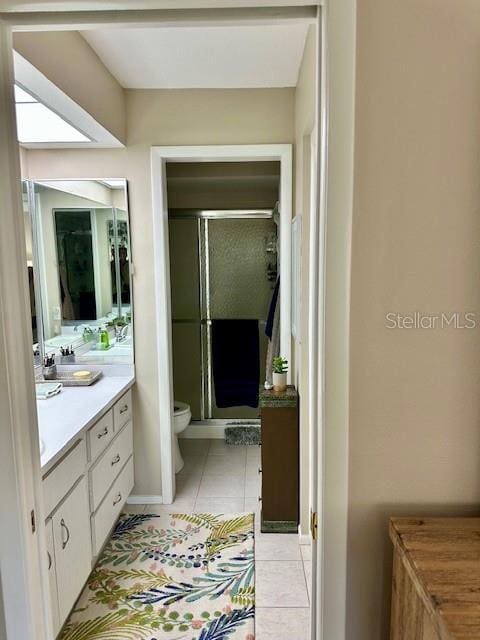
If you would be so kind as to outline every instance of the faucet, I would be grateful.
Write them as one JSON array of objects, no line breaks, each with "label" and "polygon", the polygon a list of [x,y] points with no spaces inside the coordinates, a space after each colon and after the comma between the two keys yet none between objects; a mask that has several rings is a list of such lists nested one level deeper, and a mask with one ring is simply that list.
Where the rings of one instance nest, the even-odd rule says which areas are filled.
[{"label": "faucet", "polygon": [[122,327],[115,326],[115,334],[117,343],[120,343],[126,340],[128,332],[128,325],[126,325]]},{"label": "faucet", "polygon": [[87,324],[77,324],[76,326],[75,324],[73,331],[76,332],[77,332],[79,328],[83,328],[83,331],[85,331],[85,329],[89,330],[92,328]]}]

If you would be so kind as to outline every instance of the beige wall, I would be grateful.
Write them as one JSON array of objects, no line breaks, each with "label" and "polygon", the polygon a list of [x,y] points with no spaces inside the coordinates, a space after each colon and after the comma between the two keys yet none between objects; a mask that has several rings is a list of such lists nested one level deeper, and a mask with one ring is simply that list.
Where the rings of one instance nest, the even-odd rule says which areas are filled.
[{"label": "beige wall", "polygon": [[134,288],[137,381],[134,398],[136,474],[135,494],[161,495],[160,455],[157,383],[155,317],[153,293],[153,262],[150,163],[150,146],[157,145],[279,143],[294,143],[294,89],[268,89],[264,90],[233,90],[127,91],[127,107],[128,135],[126,148],[115,150],[28,150],[26,169],[30,178],[124,177],[128,179],[131,215],[132,255],[135,265]]},{"label": "beige wall", "polygon": [[355,188],[352,261],[348,582],[348,640],[376,640],[388,638],[388,627],[391,569],[391,546],[386,535],[389,515],[478,513],[480,498],[480,330],[387,330],[384,321],[386,312],[478,312],[480,307],[480,4],[475,0],[452,3],[448,0],[358,0],[358,23]]},{"label": "beige wall", "polygon": [[301,471],[300,482],[300,524],[302,534],[308,535],[310,499],[309,490],[309,411],[308,367],[309,347],[308,341],[309,247],[310,219],[310,190],[311,134],[315,124],[316,84],[316,27],[310,26],[299,74],[295,97],[295,190],[294,215],[301,215],[302,223],[301,270],[302,286],[301,290],[300,333],[293,341],[293,353],[294,379],[301,397],[300,410],[300,467]]},{"label": "beige wall", "polygon": [[[14,49],[26,59],[122,142],[125,142],[125,101],[124,90],[106,68],[96,54],[78,32],[70,31],[53,31],[49,32],[14,32]],[[68,59],[68,66],[64,63]]]}]

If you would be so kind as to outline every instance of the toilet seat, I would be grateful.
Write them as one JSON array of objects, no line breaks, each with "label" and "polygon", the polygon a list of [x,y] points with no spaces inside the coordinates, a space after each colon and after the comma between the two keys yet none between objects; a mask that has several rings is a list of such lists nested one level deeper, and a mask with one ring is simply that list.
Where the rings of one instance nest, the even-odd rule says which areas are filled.
[{"label": "toilet seat", "polygon": [[178,401],[174,401],[174,416],[180,416],[186,414],[191,411],[190,410],[190,406],[187,404],[183,402]]}]

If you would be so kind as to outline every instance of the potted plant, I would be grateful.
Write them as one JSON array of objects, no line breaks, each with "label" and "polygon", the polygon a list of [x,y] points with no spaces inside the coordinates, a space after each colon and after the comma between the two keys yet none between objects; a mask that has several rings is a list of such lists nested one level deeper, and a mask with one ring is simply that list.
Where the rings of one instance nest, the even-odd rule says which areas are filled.
[{"label": "potted plant", "polygon": [[273,359],[273,383],[274,391],[278,392],[282,392],[286,391],[287,387],[287,381],[288,361],[282,357],[278,356]]}]

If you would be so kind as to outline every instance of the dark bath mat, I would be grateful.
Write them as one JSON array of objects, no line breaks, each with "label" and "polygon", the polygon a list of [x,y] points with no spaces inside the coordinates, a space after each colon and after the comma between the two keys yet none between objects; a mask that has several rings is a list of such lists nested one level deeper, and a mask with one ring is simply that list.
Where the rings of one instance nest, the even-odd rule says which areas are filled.
[{"label": "dark bath mat", "polygon": [[261,445],[261,430],[259,424],[243,424],[239,425],[226,426],[225,430],[225,440],[227,444],[234,445]]}]

